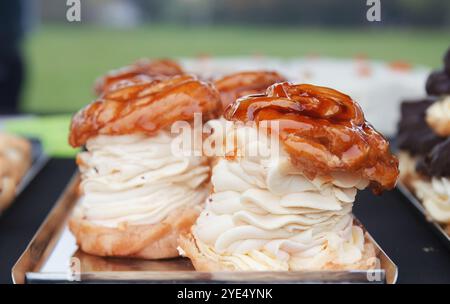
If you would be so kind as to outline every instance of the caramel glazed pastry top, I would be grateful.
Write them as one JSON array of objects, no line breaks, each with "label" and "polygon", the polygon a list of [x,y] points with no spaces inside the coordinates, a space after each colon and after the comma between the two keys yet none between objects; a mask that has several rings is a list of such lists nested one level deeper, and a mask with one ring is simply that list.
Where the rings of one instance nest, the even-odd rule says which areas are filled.
[{"label": "caramel glazed pastry top", "polygon": [[[366,122],[359,105],[348,96],[332,89],[305,84],[297,85],[286,82],[272,85],[265,94],[248,96],[237,100],[226,109],[224,114],[227,124],[224,136],[220,137],[218,132],[211,134],[217,146],[234,143],[231,147],[226,146],[224,155],[216,160],[211,179],[214,190],[190,233],[180,238],[180,253],[190,258],[197,270],[309,270],[332,269],[366,269],[375,267],[376,255],[374,247],[365,236],[363,230],[355,223],[351,212],[357,191],[369,186],[377,193],[395,186],[398,175],[398,160],[391,154],[388,142]],[[262,153],[257,156],[247,153],[255,147],[270,154]],[[220,130],[221,120],[209,122],[214,130]],[[281,144],[274,147],[270,138],[278,138]],[[268,128],[267,136],[261,135],[261,128]]]},{"label": "caramel glazed pastry top", "polygon": [[205,120],[219,117],[221,107],[219,94],[215,88],[189,75],[180,75],[169,77],[157,77],[152,80],[127,79],[125,84],[116,85],[101,94],[99,98],[81,110],[73,117],[70,129],[69,143],[74,147],[85,146],[87,150],[78,154],[77,160],[81,173],[81,186],[82,196],[70,221],[70,228],[76,237],[78,245],[84,252],[101,256],[121,256],[154,259],[178,256],[177,248],[177,239],[180,233],[189,229],[200,212],[199,206],[203,203],[209,193],[210,168],[207,159],[203,157],[174,155],[171,150],[172,142],[178,138],[169,131],[173,123],[181,120],[191,122],[195,113],[202,113]]},{"label": "caramel glazed pastry top", "polygon": [[269,86],[273,84],[286,81],[285,77],[274,71],[257,70],[255,71],[245,71],[229,74],[214,80],[214,84],[220,93],[222,102],[223,110],[225,108],[239,98],[247,95],[264,93]]},{"label": "caramel glazed pastry top", "polygon": [[32,151],[31,143],[27,140],[16,136],[4,133],[0,133],[0,212],[11,204],[16,195],[17,187],[31,165]]},{"label": "caramel glazed pastry top", "polygon": [[184,71],[178,63],[172,60],[166,59],[159,59],[155,60],[141,59],[133,64],[116,70],[114,70],[96,80],[94,88],[95,93],[99,95],[111,89],[118,85],[126,85],[130,82],[143,82],[158,78],[164,78],[184,74]]},{"label": "caramel glazed pastry top", "polygon": [[444,69],[432,72],[426,81],[426,90],[429,96],[420,100],[404,101],[401,106],[401,118],[397,137],[400,150],[399,156],[401,171],[401,180],[419,199],[423,204],[430,218],[442,224],[450,236],[450,124],[450,48],[444,56]]}]

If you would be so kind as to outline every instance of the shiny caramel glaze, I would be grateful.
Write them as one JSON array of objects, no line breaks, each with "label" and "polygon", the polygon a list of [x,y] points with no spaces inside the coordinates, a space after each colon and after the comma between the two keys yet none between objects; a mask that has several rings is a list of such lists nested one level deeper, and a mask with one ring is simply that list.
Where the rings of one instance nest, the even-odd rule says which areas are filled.
[{"label": "shiny caramel glaze", "polygon": [[269,86],[275,83],[286,81],[285,78],[276,72],[268,71],[246,71],[244,72],[239,72],[228,75],[216,80],[214,83],[221,95],[222,103],[224,109],[238,98],[247,95],[264,93]]},{"label": "shiny caramel glaze", "polygon": [[384,189],[390,189],[394,187],[399,173],[397,158],[391,154],[387,140],[366,122],[361,107],[348,96],[333,89],[306,84],[295,85],[287,82],[273,85],[267,89],[266,94],[248,96],[239,99],[225,110],[224,117],[229,121],[254,122],[258,125],[263,121],[277,121],[279,125],[277,131],[269,123],[269,131],[278,132],[285,149],[290,154],[292,161],[305,175],[311,179],[318,175],[331,177],[335,173],[344,172],[360,174],[364,178],[370,180],[372,188],[375,193],[379,193]]},{"label": "shiny caramel glaze", "polygon": [[217,118],[220,114],[221,106],[219,93],[212,85],[198,80],[194,75],[180,75],[162,79],[155,79],[151,81],[139,81],[134,83],[130,79],[128,85],[119,86],[114,90],[105,93],[74,115],[70,128],[69,143],[74,147],[84,145],[88,139],[99,134],[114,135],[120,135],[140,132],[152,135],[160,129],[169,127],[177,120],[192,121],[195,113],[202,113],[203,120]]},{"label": "shiny caramel glaze", "polygon": [[176,62],[168,59],[161,59],[157,60],[142,60],[138,61],[133,64],[111,72],[97,79],[94,89],[97,95],[98,95],[112,88],[111,87],[119,82],[123,81],[139,79],[145,79],[150,80],[154,78],[164,77],[168,77],[183,74],[184,72],[180,65]]}]

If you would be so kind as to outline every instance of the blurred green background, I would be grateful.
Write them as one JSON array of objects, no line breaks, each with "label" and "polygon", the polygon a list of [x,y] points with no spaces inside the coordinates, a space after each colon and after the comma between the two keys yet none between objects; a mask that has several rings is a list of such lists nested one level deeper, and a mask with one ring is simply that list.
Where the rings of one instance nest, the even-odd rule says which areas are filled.
[{"label": "blurred green background", "polygon": [[[70,2],[58,0],[16,0],[0,2],[0,53],[11,53],[24,63],[25,86],[20,86],[19,109],[22,114],[34,114],[26,119],[22,117],[0,122],[9,131],[40,138],[43,142],[47,152],[54,156],[71,156],[76,152],[67,145],[67,136],[71,115],[94,99],[92,87],[95,79],[108,71],[131,63],[140,58],[148,57],[245,56],[271,56],[283,58],[298,57],[312,54],[325,57],[348,58],[364,55],[369,59],[389,61],[401,61],[416,65],[423,65],[433,68],[440,66],[442,55],[449,46],[450,4],[449,0],[397,0],[381,1],[381,22],[369,22],[366,14],[369,7],[365,0],[164,0],[80,0],[81,22],[70,22],[67,16]],[[2,79],[13,79],[9,76]]]},{"label": "blurred green background", "polygon": [[207,55],[217,56],[252,55],[256,54],[283,57],[294,57],[312,53],[320,55],[347,58],[365,53],[369,58],[391,61],[401,60],[416,64],[436,67],[440,65],[443,52],[448,46],[448,32],[444,30],[370,29],[355,30],[343,29],[312,29],[281,27],[247,27],[241,26],[189,27],[154,25],[125,30],[112,29],[74,24],[63,26],[43,26],[29,38],[25,46],[28,69],[28,79],[22,107],[25,112],[49,113],[73,112],[93,99],[92,88],[95,79],[107,71],[130,63],[141,57],[175,57]]}]

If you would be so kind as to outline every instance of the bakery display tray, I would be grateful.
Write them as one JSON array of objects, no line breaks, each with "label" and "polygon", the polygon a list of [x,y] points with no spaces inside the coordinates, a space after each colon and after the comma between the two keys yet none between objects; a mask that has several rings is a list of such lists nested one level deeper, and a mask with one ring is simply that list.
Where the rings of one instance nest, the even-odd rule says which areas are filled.
[{"label": "bakery display tray", "polygon": [[72,179],[11,271],[14,283],[68,283],[72,282],[93,283],[258,283],[396,283],[398,271],[396,266],[368,233],[369,238],[376,246],[380,263],[379,269],[367,270],[333,271],[281,271],[267,272],[263,271],[247,272],[196,272],[188,259],[180,258],[161,260],[143,260],[123,258],[106,258],[89,255],[78,250],[74,237],[67,228],[67,220],[79,197],[78,192],[79,177],[77,173]]},{"label": "bakery display tray", "polygon": [[397,187],[404,196],[407,197],[410,202],[429,224],[433,230],[440,238],[446,245],[450,251],[450,236],[446,233],[444,229],[440,224],[435,221],[431,219],[426,210],[420,201],[410,189],[403,183],[399,181]]}]

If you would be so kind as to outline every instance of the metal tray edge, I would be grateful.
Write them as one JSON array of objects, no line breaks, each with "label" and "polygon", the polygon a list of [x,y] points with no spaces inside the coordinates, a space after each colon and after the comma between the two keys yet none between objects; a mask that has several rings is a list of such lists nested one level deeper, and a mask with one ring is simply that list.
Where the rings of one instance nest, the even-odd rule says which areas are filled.
[{"label": "metal tray edge", "polygon": [[[72,178],[61,194],[57,201],[36,232],[28,245],[13,267],[12,270],[12,279],[14,284],[25,284],[26,272],[33,271],[43,259],[46,259],[45,254],[55,234],[59,233],[61,229],[60,224],[61,222],[67,215],[66,209],[71,207],[76,201],[71,199],[77,192],[77,187],[79,179],[79,175],[76,173]],[[39,259],[33,258],[39,255]]]},{"label": "metal tray edge", "polygon": [[[72,178],[58,199],[55,205],[49,213],[18,260],[13,267],[11,273],[14,284],[23,284],[28,281],[65,282],[71,282],[67,273],[48,273],[44,274],[36,271],[39,267],[47,258],[53,248],[56,237],[62,230],[61,223],[67,218],[68,214],[67,210],[72,208],[76,201],[73,196],[77,196],[79,179],[79,175],[77,172]],[[212,282],[217,283],[225,280],[230,280],[230,275],[233,272],[217,272],[213,273],[205,272],[191,272],[176,271],[160,275],[159,278],[161,282],[178,282]],[[366,230],[366,234],[370,240],[376,246],[379,253],[380,262],[383,269],[373,270],[373,274],[379,273],[382,277],[383,281],[388,284],[395,284],[398,277],[398,268],[395,264]],[[83,281],[88,282],[118,282],[123,281],[123,277],[127,277],[127,281],[139,281],[146,277],[149,273],[142,272],[142,277],[135,279],[126,272],[121,272],[119,278],[115,272],[102,272],[100,277],[97,273],[83,273]],[[255,282],[265,282],[260,279],[271,274],[280,274],[280,272],[256,272],[253,274],[247,272],[248,276]],[[280,283],[294,283],[296,272],[282,272]],[[338,283],[343,282],[336,279],[344,271],[329,271],[335,278],[331,278],[328,282]],[[366,275],[368,271],[361,271],[355,270],[350,272],[356,276]],[[246,282],[233,279],[234,282]],[[151,272],[153,279],[156,272]],[[157,283],[159,280],[155,280],[151,283]],[[316,282],[324,282],[320,280]]]},{"label": "metal tray edge", "polygon": [[428,224],[432,227],[434,232],[444,241],[450,250],[450,237],[441,226],[437,222],[430,219],[426,210],[420,201],[405,184],[400,181],[397,183],[397,187],[402,194],[408,199],[417,210],[424,218]]}]

